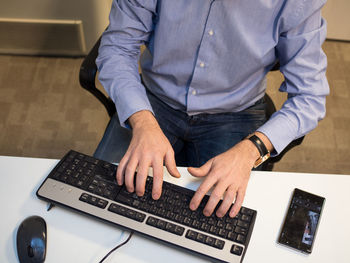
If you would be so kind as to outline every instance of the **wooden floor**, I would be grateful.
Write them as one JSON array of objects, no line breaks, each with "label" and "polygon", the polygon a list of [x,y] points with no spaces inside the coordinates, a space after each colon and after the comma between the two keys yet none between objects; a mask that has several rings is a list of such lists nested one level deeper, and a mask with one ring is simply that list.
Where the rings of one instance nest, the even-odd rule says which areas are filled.
[{"label": "wooden floor", "polygon": [[[0,155],[40,157],[49,158],[60,158],[71,148],[88,154],[92,154],[98,143],[108,122],[108,116],[102,106],[98,101],[79,86],[78,77],[79,68],[82,58],[58,58],[0,55]],[[327,100],[327,116],[316,129],[306,136],[302,145],[292,150],[276,165],[274,170],[283,171],[325,173],[350,174],[350,43],[330,41],[325,41],[324,50],[328,57],[328,65],[327,75],[331,89],[331,93]],[[269,73],[268,80],[268,91],[278,108],[282,105],[285,95],[278,92],[278,88],[283,79],[279,72]]]}]

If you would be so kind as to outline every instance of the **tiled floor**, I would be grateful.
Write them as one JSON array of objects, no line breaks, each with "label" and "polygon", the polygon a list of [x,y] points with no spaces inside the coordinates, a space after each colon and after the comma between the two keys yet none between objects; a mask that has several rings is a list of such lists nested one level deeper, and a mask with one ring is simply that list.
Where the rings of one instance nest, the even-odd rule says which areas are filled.
[{"label": "tiled floor", "polygon": [[[1,55],[0,63],[0,155],[25,156],[59,158],[71,148],[89,154],[93,153],[108,121],[108,116],[99,102],[79,86],[78,73],[82,59],[17,56],[9,56]],[[331,89],[331,93],[327,100],[327,116],[316,129],[306,136],[302,145],[292,150],[275,166],[275,170],[282,171],[328,173],[350,174],[350,105],[349,101],[350,89],[350,43],[326,41],[324,47],[329,63],[327,74]],[[268,92],[278,108],[282,105],[285,95],[278,92],[278,88],[283,79],[282,75],[276,71],[268,75]]]}]

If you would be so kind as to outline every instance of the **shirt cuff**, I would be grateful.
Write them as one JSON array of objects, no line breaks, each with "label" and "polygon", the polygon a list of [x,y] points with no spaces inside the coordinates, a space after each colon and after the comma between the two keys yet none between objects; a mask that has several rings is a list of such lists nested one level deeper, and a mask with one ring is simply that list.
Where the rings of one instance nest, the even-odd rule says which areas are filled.
[{"label": "shirt cuff", "polygon": [[296,138],[297,128],[289,118],[277,112],[263,125],[256,130],[262,133],[268,137],[274,148],[274,149],[271,153],[272,157],[276,156],[281,153],[286,146]]},{"label": "shirt cuff", "polygon": [[121,126],[129,129],[131,128],[127,121],[131,115],[135,113],[143,110],[147,110],[154,114],[152,107],[149,101],[146,93],[143,88],[144,92],[140,92],[140,90],[138,87],[132,88],[129,87],[125,93],[121,90],[116,93],[118,93],[115,97],[115,101],[118,117],[120,121]]}]

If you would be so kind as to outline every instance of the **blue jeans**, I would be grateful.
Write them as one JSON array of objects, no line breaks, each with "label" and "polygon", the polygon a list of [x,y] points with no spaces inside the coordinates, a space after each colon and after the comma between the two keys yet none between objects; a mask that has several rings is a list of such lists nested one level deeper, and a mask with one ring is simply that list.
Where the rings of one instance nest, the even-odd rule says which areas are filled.
[{"label": "blue jeans", "polygon": [[[236,144],[259,127],[266,121],[265,106],[263,98],[249,108],[237,113],[201,114],[190,116],[183,112],[172,108],[160,100],[152,94],[148,92],[148,97],[152,106],[155,116],[161,128],[168,139],[174,150],[177,166],[191,166],[198,167],[204,164],[208,160],[217,155],[224,152]],[[120,126],[116,113],[111,120],[99,145],[94,155],[96,157],[111,162],[119,162],[123,156],[127,149],[131,138],[131,131]]]}]

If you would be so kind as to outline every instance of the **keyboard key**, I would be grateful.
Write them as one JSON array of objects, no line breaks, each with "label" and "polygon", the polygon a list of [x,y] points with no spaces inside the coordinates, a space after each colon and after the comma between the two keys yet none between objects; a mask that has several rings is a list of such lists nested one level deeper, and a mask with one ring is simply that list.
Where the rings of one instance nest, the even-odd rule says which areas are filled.
[{"label": "keyboard key", "polygon": [[219,249],[223,249],[225,242],[223,240],[217,239],[216,238],[214,245],[214,247]]},{"label": "keyboard key", "polygon": [[224,229],[220,229],[218,233],[218,237],[219,236],[223,238],[227,238],[226,237],[228,233],[228,231]]},{"label": "keyboard key", "polygon": [[104,209],[107,205],[108,203],[108,201],[101,199],[99,199],[97,203],[97,206]]},{"label": "keyboard key", "polygon": [[249,228],[249,223],[239,220],[238,221],[237,225],[240,227],[247,228]]},{"label": "keyboard key", "polygon": [[89,196],[88,194],[84,193],[80,196],[79,200],[84,202],[88,202]]},{"label": "keyboard key", "polygon": [[146,224],[150,225],[155,227],[157,225],[158,219],[155,218],[150,216],[150,218],[149,216],[146,222]]},{"label": "keyboard key", "polygon": [[174,232],[176,234],[181,236],[182,235],[183,235],[185,228],[180,226],[176,225]]},{"label": "keyboard key", "polygon": [[198,228],[201,230],[205,232],[208,232],[211,226],[210,225],[206,223],[202,223],[200,227]]},{"label": "keyboard key", "polygon": [[166,222],[165,230],[169,232],[174,232],[175,230],[176,225],[169,222],[167,224]]},{"label": "keyboard key", "polygon": [[241,213],[246,215],[251,216],[254,214],[254,211],[251,209],[244,207],[242,207],[240,211],[241,211]]},{"label": "keyboard key", "polygon": [[207,236],[204,243],[211,246],[214,246],[216,239],[210,236]]},{"label": "keyboard key", "polygon": [[88,203],[93,205],[97,206],[98,200],[99,199],[93,196],[90,196],[89,200],[88,198]]},{"label": "keyboard key", "polygon": [[250,216],[243,214],[241,219],[244,221],[249,222],[250,222],[251,218]]},{"label": "keyboard key", "polygon": [[238,255],[238,256],[242,255],[243,249],[243,247],[236,245],[232,245],[230,252],[233,254]]},{"label": "keyboard key", "polygon": [[198,233],[196,239],[196,241],[203,243],[205,242],[207,236],[201,233]]},{"label": "keyboard key", "polygon": [[247,235],[247,230],[244,228],[240,228],[242,227],[236,226],[234,231],[238,234],[245,235],[243,236]]},{"label": "keyboard key", "polygon": [[240,234],[238,234],[236,238],[236,242],[243,244],[244,244],[245,240],[245,236],[244,236]]},{"label": "keyboard key", "polygon": [[186,238],[193,240],[197,240],[196,239],[198,233],[194,231],[190,230],[188,230],[186,234]]},{"label": "keyboard key", "polygon": [[237,236],[237,234],[233,232],[229,232],[227,236],[227,240],[228,239],[232,241],[235,241]]},{"label": "keyboard key", "polygon": [[158,221],[156,225],[157,228],[161,229],[165,229],[166,225],[166,221],[165,221],[158,219]]}]

